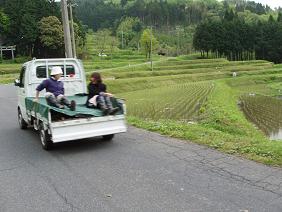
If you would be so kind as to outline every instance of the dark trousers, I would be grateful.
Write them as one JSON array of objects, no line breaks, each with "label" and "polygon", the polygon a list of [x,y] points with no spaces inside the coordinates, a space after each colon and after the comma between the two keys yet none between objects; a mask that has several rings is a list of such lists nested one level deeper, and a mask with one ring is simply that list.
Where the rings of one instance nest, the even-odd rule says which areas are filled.
[{"label": "dark trousers", "polygon": [[64,106],[70,107],[70,105],[71,105],[69,101],[64,95],[60,95],[56,97],[55,95],[51,93],[48,93],[45,95],[47,103],[52,106],[60,108],[60,107],[66,105]]},{"label": "dark trousers", "polygon": [[98,107],[102,109],[113,109],[112,100],[111,102],[111,97],[101,95],[100,94],[97,98]]}]

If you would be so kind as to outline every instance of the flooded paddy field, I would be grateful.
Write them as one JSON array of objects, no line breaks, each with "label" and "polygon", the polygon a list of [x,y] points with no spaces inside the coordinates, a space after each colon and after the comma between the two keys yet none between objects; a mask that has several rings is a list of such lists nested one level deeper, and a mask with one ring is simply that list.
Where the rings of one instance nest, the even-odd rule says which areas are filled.
[{"label": "flooded paddy field", "polygon": [[261,130],[272,140],[282,140],[282,98],[277,98],[259,95],[245,95],[241,97],[241,107],[247,119],[253,123]]}]

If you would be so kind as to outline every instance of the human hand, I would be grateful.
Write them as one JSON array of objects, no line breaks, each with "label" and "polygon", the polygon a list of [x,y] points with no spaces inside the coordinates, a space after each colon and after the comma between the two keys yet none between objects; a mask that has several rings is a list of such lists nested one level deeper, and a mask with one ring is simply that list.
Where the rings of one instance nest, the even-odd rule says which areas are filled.
[{"label": "human hand", "polygon": [[38,98],[34,98],[33,101],[33,102],[38,103],[39,99]]}]

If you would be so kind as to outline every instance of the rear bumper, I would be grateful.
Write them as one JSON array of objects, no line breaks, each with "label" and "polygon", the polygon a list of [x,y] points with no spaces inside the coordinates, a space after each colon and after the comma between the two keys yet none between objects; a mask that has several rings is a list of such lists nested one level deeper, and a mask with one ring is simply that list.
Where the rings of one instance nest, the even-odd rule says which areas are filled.
[{"label": "rear bumper", "polygon": [[52,139],[53,143],[59,143],[61,142],[75,140],[100,136],[112,134],[123,133],[127,131],[127,128],[124,115],[119,115],[117,116],[110,116],[98,117],[87,119],[80,119],[67,121],[57,122],[51,124],[50,129],[52,135]]}]

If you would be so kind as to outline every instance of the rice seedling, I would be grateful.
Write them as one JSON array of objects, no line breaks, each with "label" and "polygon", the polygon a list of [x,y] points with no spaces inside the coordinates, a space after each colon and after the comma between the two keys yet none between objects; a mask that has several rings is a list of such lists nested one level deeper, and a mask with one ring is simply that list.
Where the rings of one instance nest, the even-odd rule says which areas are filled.
[{"label": "rice seedling", "polygon": [[213,90],[213,83],[209,82],[201,82],[197,83],[188,83],[170,86],[151,89],[147,89],[139,91],[120,94],[123,97],[127,99],[127,103],[129,114],[130,115],[144,119],[150,119],[154,120],[167,119],[177,120],[186,122],[192,120],[198,114],[201,107],[203,105],[211,91]]},{"label": "rice seedling", "polygon": [[282,139],[282,135],[279,135],[279,131],[282,130],[282,100],[275,98],[266,96],[251,94],[247,95],[245,95],[240,98],[241,100],[241,107],[248,120],[252,122],[258,127],[267,135],[271,138],[276,139],[274,138],[281,139]]}]

